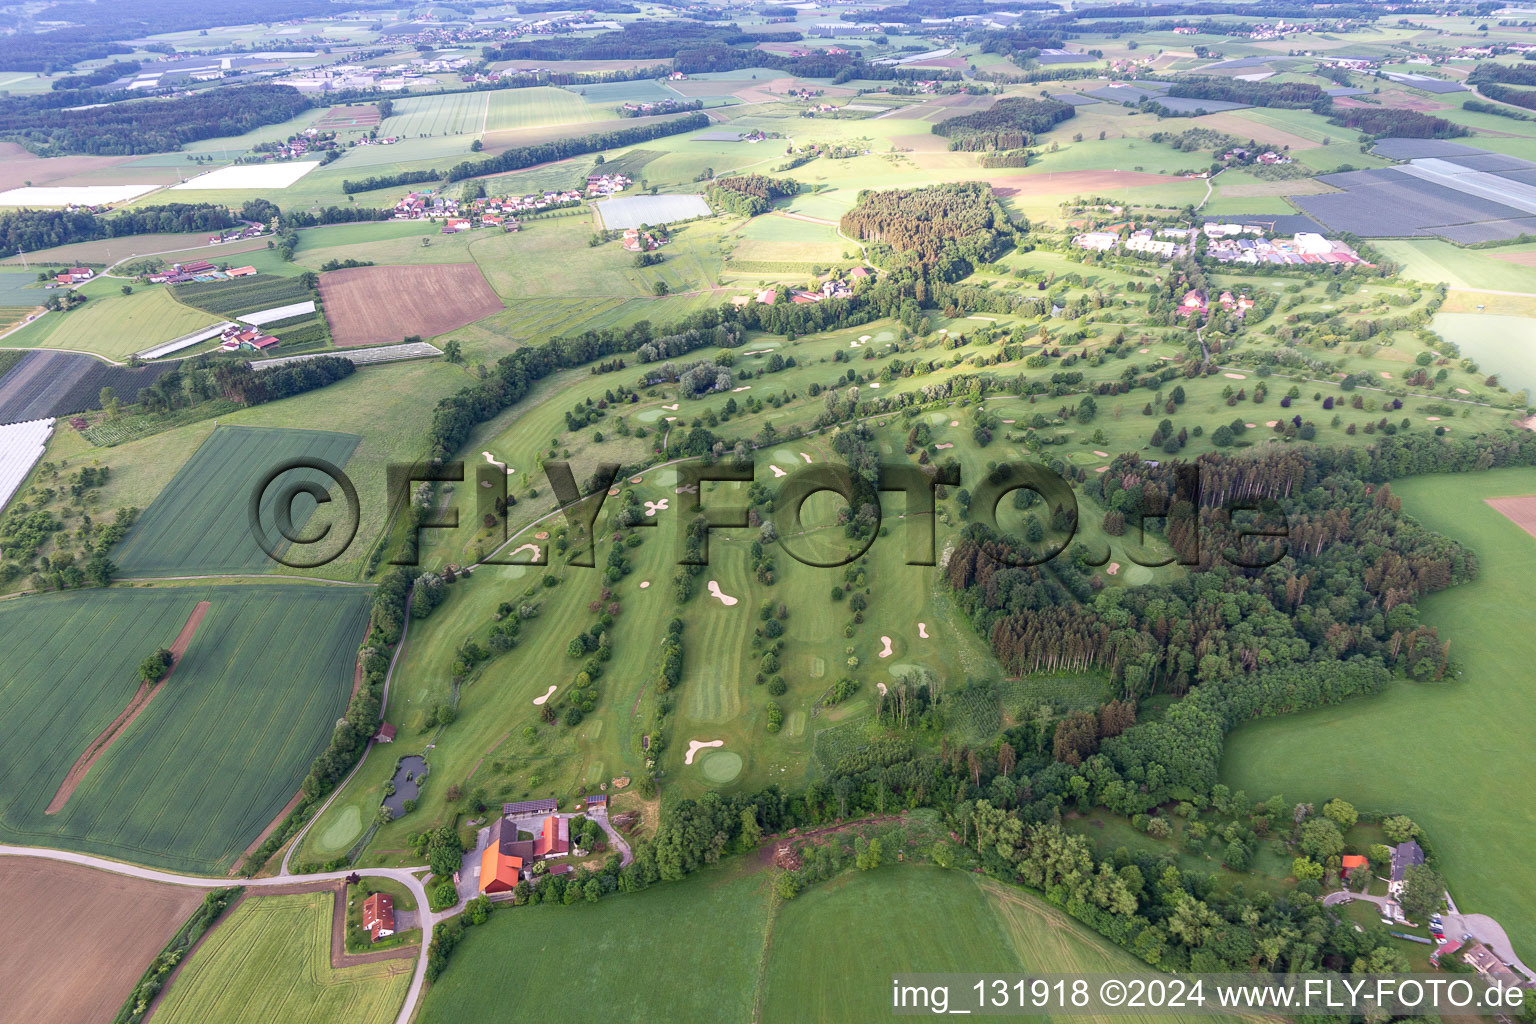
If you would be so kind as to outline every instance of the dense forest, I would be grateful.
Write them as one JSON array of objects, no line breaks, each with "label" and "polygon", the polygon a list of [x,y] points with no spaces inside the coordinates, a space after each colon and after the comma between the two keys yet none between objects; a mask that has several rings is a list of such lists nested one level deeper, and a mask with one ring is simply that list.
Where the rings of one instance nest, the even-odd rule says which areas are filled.
[{"label": "dense forest", "polygon": [[[1250,82],[1221,78],[1208,77],[1195,80],[1176,81],[1169,89],[1167,95],[1171,97],[1239,103],[1262,107],[1325,110],[1331,105],[1331,97],[1319,86],[1306,83],[1273,83],[1258,81]],[[1157,104],[1155,97],[1147,102]]]},{"label": "dense forest", "polygon": [[[1491,100],[1531,109],[1536,109],[1536,91],[1511,87],[1503,84],[1488,82],[1479,85],[1479,91]],[[1494,108],[1486,112],[1498,113],[1507,116],[1519,116],[1505,108],[1495,107],[1491,104],[1477,104],[1477,101],[1468,100],[1465,109]]]},{"label": "dense forest", "polygon": [[1503,65],[1490,61],[1478,63],[1466,80],[1469,85],[1481,86],[1488,83],[1498,83],[1511,85],[1536,86],[1536,68],[1524,65]]},{"label": "dense forest", "polygon": [[[18,142],[41,157],[66,154],[125,155],[176,151],[186,144],[204,139],[240,135],[259,127],[288,120],[308,108],[311,102],[294,88],[270,83],[211,90],[166,99],[130,99],[82,109],[60,109],[41,104],[52,97],[23,97],[0,100],[0,138]],[[106,94],[109,99],[119,99],[130,94]]]},{"label": "dense forest", "polygon": [[1469,136],[1473,134],[1471,129],[1440,118],[1410,110],[1381,107],[1339,108],[1335,107],[1330,121],[1377,137],[1432,138],[1442,139]]},{"label": "dense forest", "polygon": [[974,151],[991,150],[1017,150],[1032,144],[1035,136],[1074,116],[1076,110],[1071,104],[1049,99],[1009,98],[1000,100],[989,109],[947,119],[932,125],[932,133],[948,138],[950,150]]},{"label": "dense forest", "polygon": [[743,216],[755,216],[766,212],[771,206],[772,200],[797,195],[801,186],[795,179],[779,178],[756,174],[717,178],[707,191],[708,198],[713,205],[732,213]]},{"label": "dense forest", "polygon": [[240,222],[225,207],[207,203],[189,204],[180,203],[148,207],[122,212],[109,216],[97,216],[90,213],[24,209],[0,212],[0,251],[9,252],[38,250],[69,243],[142,234],[215,231],[231,227]]},{"label": "dense forest", "polygon": [[979,182],[964,182],[915,189],[861,192],[856,205],[841,217],[841,231],[851,237],[875,243],[870,250],[870,261],[890,269],[911,265],[922,265],[940,280],[955,281],[969,274],[976,264],[993,262],[1012,242],[1015,228],[993,196],[990,185]]},{"label": "dense forest", "polygon": [[546,37],[526,42],[516,41],[482,50],[487,61],[518,60],[606,60],[671,59],[681,50],[707,44],[730,46],[741,44],[753,45],[764,40],[794,42],[803,39],[801,33],[791,30],[753,34],[745,32],[735,25],[709,25],[682,19],[662,19],[632,22],[617,30],[584,37]]},{"label": "dense forest", "polygon": [[[447,176],[450,182],[476,176],[521,169],[536,164],[607,150],[708,127],[713,123],[707,114],[695,112],[674,119],[509,149],[495,156],[472,162],[466,161],[452,167]],[[348,187],[353,183],[343,182],[343,191],[359,191],[363,189]]]}]

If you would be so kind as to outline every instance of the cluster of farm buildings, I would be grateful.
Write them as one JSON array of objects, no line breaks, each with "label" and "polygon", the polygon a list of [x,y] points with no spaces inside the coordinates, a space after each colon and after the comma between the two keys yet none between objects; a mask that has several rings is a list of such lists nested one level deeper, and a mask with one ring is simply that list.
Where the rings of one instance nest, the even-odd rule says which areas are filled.
[{"label": "cluster of farm buildings", "polygon": [[1252,225],[1208,223],[1198,230],[1174,227],[1148,228],[1133,231],[1123,241],[1117,229],[1089,231],[1074,236],[1071,243],[1075,248],[1100,252],[1126,251],[1144,253],[1166,260],[1184,257],[1200,233],[1208,240],[1203,255],[1219,262],[1253,265],[1360,264],[1372,267],[1345,242],[1328,239],[1314,232],[1298,232],[1291,239],[1266,237],[1262,226]]},{"label": "cluster of farm buildings", "polygon": [[668,243],[670,238],[662,236],[650,231],[642,231],[636,228],[627,228],[624,233],[622,244],[624,249],[635,252],[646,252],[653,251]]},{"label": "cluster of farm buildings", "polygon": [[53,288],[61,286],[71,286],[91,280],[95,275],[93,270],[85,267],[72,267],[65,271],[57,273],[53,282],[46,283],[45,288]]},{"label": "cluster of farm buildings", "polygon": [[208,282],[256,275],[258,271],[252,266],[221,270],[206,259],[183,263],[174,263],[169,270],[150,275],[148,279],[150,283],[183,284],[197,282]]},{"label": "cluster of farm buildings", "polygon": [[[1247,311],[1253,307],[1254,301],[1245,294],[1234,295],[1229,291],[1223,291],[1217,299],[1217,304],[1226,311],[1239,318],[1245,317]],[[1178,308],[1178,313],[1183,316],[1203,315],[1209,311],[1210,305],[1202,292],[1196,289],[1190,289],[1184,296]]]},{"label": "cluster of farm buildings", "polygon": [[208,238],[208,244],[215,244],[261,236],[265,230],[264,224],[252,223],[242,224],[239,228],[215,234],[211,234]]},{"label": "cluster of farm buildings", "polygon": [[[853,294],[852,280],[874,277],[874,273],[869,268],[861,266],[850,269],[848,273],[849,280],[843,280],[830,277],[823,281],[818,290],[793,290],[788,293],[788,301],[798,304],[811,304],[827,298],[846,298]],[[774,288],[765,288],[756,293],[754,297],[759,304],[772,305],[778,300],[779,292]]]},{"label": "cluster of farm buildings", "polygon": [[444,233],[468,230],[475,226],[492,227],[498,226],[510,231],[519,228],[513,214],[526,214],[578,204],[585,197],[605,197],[624,191],[632,181],[621,173],[589,176],[583,189],[550,190],[521,196],[488,197],[465,201],[436,194],[431,190],[410,192],[395,203],[393,216],[394,220],[444,220]]},{"label": "cluster of farm buildings", "polygon": [[220,350],[228,352],[244,350],[258,352],[266,352],[278,346],[279,342],[277,338],[267,335],[254,326],[235,325],[224,330],[221,335]]},{"label": "cluster of farm buildings", "polygon": [[[569,832],[570,815],[558,814],[558,802],[553,798],[504,804],[500,815],[490,824],[480,862],[478,889],[482,894],[510,893],[519,882],[535,877],[534,865],[545,861],[548,874],[563,874],[572,870],[568,863],[551,863],[569,856],[583,856],[584,852],[572,844]],[[606,808],[606,796],[594,795],[585,800],[589,809]],[[524,831],[534,838],[519,838]]]}]

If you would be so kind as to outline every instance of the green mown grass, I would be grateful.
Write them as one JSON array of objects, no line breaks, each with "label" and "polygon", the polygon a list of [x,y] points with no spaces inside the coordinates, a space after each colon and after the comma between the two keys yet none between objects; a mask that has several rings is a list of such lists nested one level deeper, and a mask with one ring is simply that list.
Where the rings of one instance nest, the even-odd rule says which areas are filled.
[{"label": "green mown grass", "polygon": [[1244,727],[1229,738],[1223,765],[1223,779],[1235,788],[1281,792],[1291,801],[1309,801],[1341,796],[1359,807],[1407,814],[1426,829],[1457,902],[1464,911],[1491,913],[1501,921],[1519,951],[1536,948],[1536,875],[1527,852],[1536,823],[1532,803],[1517,797],[1536,786],[1536,766],[1526,754],[1536,717],[1525,686],[1536,650],[1527,622],[1529,580],[1536,565],[1536,541],[1483,501],[1492,496],[1536,494],[1536,470],[1516,469],[1403,480],[1392,485],[1406,513],[1470,547],[1480,558],[1479,579],[1421,601],[1422,617],[1449,643],[1459,673],[1438,684],[1398,683],[1380,697]]},{"label": "green mown grass", "polygon": [[[4,346],[70,349],[97,354],[119,361],[155,345],[218,323],[217,317],[177,302],[165,287],[138,285],[130,296],[120,294],[121,281],[101,279],[88,284],[79,291],[89,296],[86,303],[66,313],[49,313],[0,341]],[[39,305],[48,293],[39,293]]]},{"label": "green mown grass", "polygon": [[395,1017],[409,987],[414,963],[409,957],[338,969],[330,967],[331,921],[334,901],[330,890],[317,893],[248,897],[217,927],[187,963],[160,1003],[154,1019],[172,1024],[253,1024],[276,1020],[298,1024],[320,1024],[345,1018],[363,1024],[385,1024]]},{"label": "green mown grass", "polygon": [[[27,650],[14,652],[0,678],[8,712],[0,724],[0,781],[12,798],[0,813],[0,834],[6,841],[69,848],[177,870],[214,874],[224,871],[292,796],[314,756],[324,747],[350,692],[357,644],[363,635],[368,605],[368,591],[293,585],[120,589],[28,597],[0,606],[0,634],[30,638]],[[57,815],[43,811],[77,758],[126,706],[138,686],[137,664],[157,647],[171,645],[199,600],[211,605],[171,679],[144,711],[119,735]]]}]

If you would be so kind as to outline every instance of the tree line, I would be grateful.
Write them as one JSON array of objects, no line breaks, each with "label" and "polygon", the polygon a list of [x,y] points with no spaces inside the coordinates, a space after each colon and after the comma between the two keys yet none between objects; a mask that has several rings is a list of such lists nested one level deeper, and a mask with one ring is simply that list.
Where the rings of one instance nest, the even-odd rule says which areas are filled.
[{"label": "tree line", "polygon": [[240,222],[224,207],[208,203],[177,203],[129,210],[102,217],[81,211],[19,209],[0,213],[0,252],[33,251],[70,243],[142,234],[217,231],[235,226]]},{"label": "tree line", "polygon": [[0,100],[0,138],[18,142],[32,152],[45,157],[66,154],[123,155],[175,151],[188,143],[216,137],[233,136],[292,118],[310,106],[310,100],[293,88],[270,83],[202,91],[197,94],[144,100],[129,92],[92,94],[94,106],[65,110],[48,105],[60,94],[37,97],[16,97]]}]

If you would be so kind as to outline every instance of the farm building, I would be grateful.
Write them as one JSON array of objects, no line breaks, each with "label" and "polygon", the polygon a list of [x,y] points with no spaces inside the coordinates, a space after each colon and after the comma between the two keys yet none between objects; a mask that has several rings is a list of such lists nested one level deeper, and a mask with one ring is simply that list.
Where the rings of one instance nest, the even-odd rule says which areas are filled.
[{"label": "farm building", "polygon": [[396,729],[391,723],[383,722],[380,726],[374,740],[381,743],[389,743],[393,742],[396,734]]},{"label": "farm building", "polygon": [[534,846],[534,855],[541,858],[546,857],[564,856],[569,853],[570,847],[568,835],[568,819],[557,815],[550,815],[545,818],[542,831]]},{"label": "farm building", "polygon": [[366,898],[363,905],[363,926],[369,933],[373,942],[395,933],[395,918],[392,897],[385,893],[373,893]]},{"label": "farm building", "polygon": [[525,867],[530,867],[536,856],[536,843],[531,840],[520,840],[517,823],[510,818],[501,815],[489,827],[487,845],[482,855],[479,888],[482,893],[510,892],[517,884]]},{"label": "farm building", "polygon": [[1356,855],[1347,855],[1342,858],[1340,877],[1347,878],[1349,873],[1357,867],[1368,867],[1369,861],[1367,857]]}]

